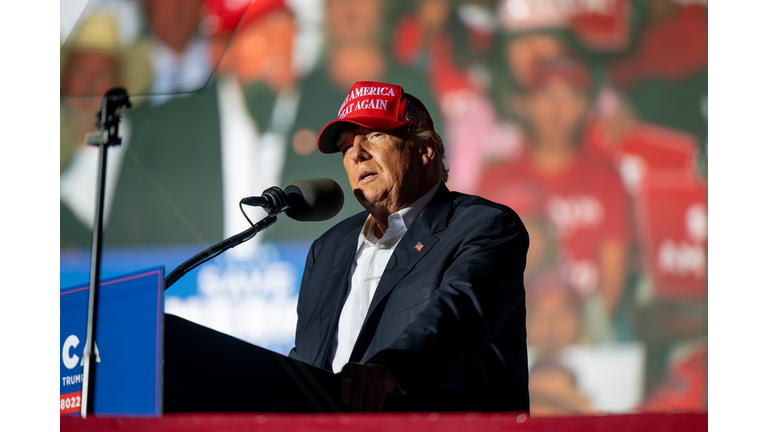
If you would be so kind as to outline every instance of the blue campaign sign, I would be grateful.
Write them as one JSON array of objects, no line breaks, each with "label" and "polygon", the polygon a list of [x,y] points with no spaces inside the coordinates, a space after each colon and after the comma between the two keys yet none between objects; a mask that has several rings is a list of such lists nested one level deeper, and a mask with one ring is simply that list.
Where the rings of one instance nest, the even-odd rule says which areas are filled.
[{"label": "blue campaign sign", "polygon": [[[96,329],[96,353],[94,414],[117,415],[161,416],[161,365],[162,359],[164,267],[160,266],[103,280],[100,284]],[[61,415],[80,411],[82,385],[83,355],[85,344],[89,288],[88,283],[60,289],[60,375]]]}]

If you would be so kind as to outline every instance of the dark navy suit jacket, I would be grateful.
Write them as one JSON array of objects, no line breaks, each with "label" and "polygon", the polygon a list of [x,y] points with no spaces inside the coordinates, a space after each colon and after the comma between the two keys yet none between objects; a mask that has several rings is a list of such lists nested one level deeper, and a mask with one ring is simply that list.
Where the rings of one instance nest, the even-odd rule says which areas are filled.
[{"label": "dark navy suit jacket", "polygon": [[[529,241],[527,232],[517,214],[507,207],[474,196],[451,192],[442,184],[438,192],[409,228],[392,255],[377,288],[350,358],[351,362],[377,363],[390,369],[407,396],[387,396],[385,410],[492,410],[529,411],[523,275]],[[299,295],[296,346],[290,356],[323,369],[331,369],[327,356],[343,303],[360,232],[368,213],[363,212],[336,225],[313,243],[308,254]]]}]

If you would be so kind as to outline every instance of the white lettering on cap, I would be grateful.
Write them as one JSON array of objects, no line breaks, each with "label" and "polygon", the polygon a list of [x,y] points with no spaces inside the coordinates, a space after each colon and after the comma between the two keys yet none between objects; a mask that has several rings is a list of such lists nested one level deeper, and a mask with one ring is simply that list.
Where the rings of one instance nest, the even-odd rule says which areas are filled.
[{"label": "white lettering on cap", "polygon": [[352,101],[361,97],[370,96],[388,96],[395,97],[394,88],[392,87],[360,87],[353,89],[347,96],[340,107],[337,118],[341,119],[344,118],[352,112],[361,109],[381,109],[386,110],[388,100],[376,99],[364,101],[362,102],[367,102],[365,107],[362,106],[361,101],[354,105],[350,103]]},{"label": "white lettering on cap", "polygon": [[363,109],[373,109],[382,110],[386,111],[387,105],[389,101],[382,99],[363,99],[362,101],[358,101],[355,103],[350,103],[340,111],[338,115],[338,119],[343,119],[351,113]]}]

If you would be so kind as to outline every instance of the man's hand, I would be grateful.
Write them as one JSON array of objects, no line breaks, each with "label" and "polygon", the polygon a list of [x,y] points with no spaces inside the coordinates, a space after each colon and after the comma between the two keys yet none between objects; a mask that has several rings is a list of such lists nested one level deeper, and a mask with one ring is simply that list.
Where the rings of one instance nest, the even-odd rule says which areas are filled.
[{"label": "man's hand", "polygon": [[395,391],[397,386],[395,378],[386,368],[375,364],[347,363],[339,374],[341,378],[341,400],[345,405],[350,406],[350,410],[354,412],[364,411],[368,412],[373,411],[382,412],[384,401],[386,395]]}]

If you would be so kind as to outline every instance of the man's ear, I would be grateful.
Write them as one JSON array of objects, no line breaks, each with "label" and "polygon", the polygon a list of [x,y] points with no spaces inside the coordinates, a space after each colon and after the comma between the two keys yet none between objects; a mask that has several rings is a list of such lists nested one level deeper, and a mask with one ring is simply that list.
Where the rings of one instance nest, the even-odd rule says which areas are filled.
[{"label": "man's ear", "polygon": [[430,137],[421,141],[419,157],[422,164],[426,166],[432,160],[433,160],[437,152],[437,144],[436,140],[432,135]]}]

